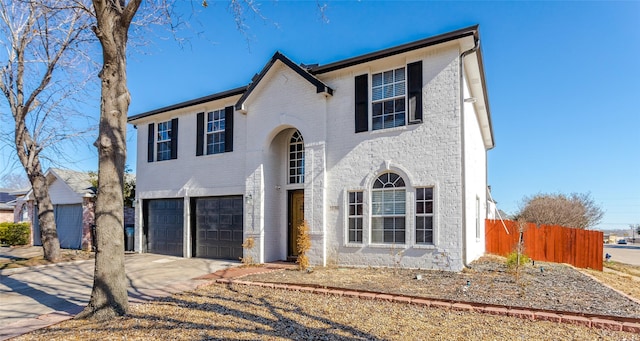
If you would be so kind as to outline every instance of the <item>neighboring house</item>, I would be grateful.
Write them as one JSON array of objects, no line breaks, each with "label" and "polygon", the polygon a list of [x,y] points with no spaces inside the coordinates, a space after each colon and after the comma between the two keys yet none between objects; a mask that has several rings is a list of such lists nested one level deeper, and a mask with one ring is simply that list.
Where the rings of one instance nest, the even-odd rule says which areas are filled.
[{"label": "neighboring house", "polygon": [[[53,205],[57,231],[61,248],[90,250],[92,245],[91,234],[91,227],[94,222],[94,205],[95,191],[88,173],[52,168],[45,173],[49,188],[49,194]],[[40,234],[40,228],[38,220],[38,211],[34,201],[33,191],[29,190],[17,199],[14,213],[15,221],[27,221],[31,223],[32,229],[32,245],[42,245]]]},{"label": "neighboring house", "polygon": [[16,190],[0,188],[0,223],[5,222],[13,222],[14,218],[13,209],[14,211],[13,203],[16,198],[12,193]]},{"label": "neighboring house", "polygon": [[[333,264],[352,266],[395,266],[458,271],[485,252],[484,223],[487,211],[487,152],[494,144],[478,30],[475,26],[325,65],[297,65],[278,51],[249,85],[132,116],[128,121],[138,129],[137,158],[136,251],[191,257],[238,259],[245,254],[259,263],[296,258],[296,226],[307,220],[310,229],[311,249],[307,254],[312,264],[323,266]],[[243,250],[242,243],[252,237],[255,247]]]}]

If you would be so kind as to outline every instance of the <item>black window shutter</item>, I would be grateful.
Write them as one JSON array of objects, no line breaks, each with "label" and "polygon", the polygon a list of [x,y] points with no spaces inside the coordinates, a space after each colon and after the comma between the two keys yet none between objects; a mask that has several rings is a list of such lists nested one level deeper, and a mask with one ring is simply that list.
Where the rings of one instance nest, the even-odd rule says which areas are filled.
[{"label": "black window shutter", "polygon": [[368,100],[368,73],[363,75],[357,76],[355,78],[355,132],[357,133],[361,132],[368,131],[368,109],[369,105]]},{"label": "black window shutter", "polygon": [[233,152],[233,141],[234,119],[234,110],[233,106],[229,106],[225,108],[225,152]]},{"label": "black window shutter", "polygon": [[196,147],[196,156],[200,156],[203,155],[204,137],[204,112],[201,112],[197,114],[197,118]]},{"label": "black window shutter", "polygon": [[171,120],[171,155],[170,159],[177,159],[178,137],[178,118],[175,118]]},{"label": "black window shutter", "polygon": [[153,162],[154,160],[154,151],[155,135],[154,137],[155,132],[154,129],[155,125],[154,123],[150,123],[149,125],[148,123],[148,162]]},{"label": "black window shutter", "polygon": [[407,65],[408,89],[409,120],[409,124],[422,122],[422,61],[418,61]]}]

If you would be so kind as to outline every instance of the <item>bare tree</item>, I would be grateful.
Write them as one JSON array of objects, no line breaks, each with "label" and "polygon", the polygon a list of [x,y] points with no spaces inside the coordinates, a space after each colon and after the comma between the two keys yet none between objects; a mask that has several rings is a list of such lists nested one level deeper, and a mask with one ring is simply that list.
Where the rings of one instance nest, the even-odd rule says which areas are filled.
[{"label": "bare tree", "polygon": [[[92,0],[92,12],[95,17],[95,24],[92,29],[99,41],[102,49],[103,65],[99,75],[101,82],[101,98],[99,135],[95,144],[98,149],[99,160],[98,179],[98,194],[96,202],[96,251],[94,281],[90,303],[76,318],[86,318],[107,319],[124,314],[128,311],[127,284],[124,268],[123,195],[125,181],[126,141],[126,130],[128,109],[130,102],[130,94],[127,86],[126,55],[129,32],[135,16],[143,6],[135,23],[136,27],[152,24],[172,24],[171,29],[179,18],[173,17],[173,0],[164,0],[145,2],[141,0]],[[257,10],[252,0],[230,0],[230,8],[236,20],[238,27],[242,27],[243,17],[239,9],[243,6],[253,11]],[[206,1],[201,4],[206,7]]]},{"label": "bare tree", "polygon": [[553,225],[558,225],[577,228],[586,229],[592,228],[600,222],[604,214],[603,210],[597,205],[588,193],[584,194],[580,193],[573,193],[569,195],[561,194],[538,194],[532,197],[525,197],[521,208],[519,212],[515,214],[516,219],[521,219],[538,224]]},{"label": "bare tree", "polygon": [[3,176],[0,180],[0,185],[7,188],[14,189],[23,189],[27,188],[30,184],[28,178],[24,174],[12,173],[8,173]]},{"label": "bare tree", "polygon": [[89,35],[86,34],[90,16],[80,10],[56,8],[56,0],[30,1],[0,1],[0,44],[4,47],[4,51],[0,51],[0,90],[3,94],[13,119],[13,144],[18,158],[31,184],[38,211],[38,216],[45,259],[55,262],[60,253],[52,205],[43,169],[42,160],[46,157],[44,151],[47,147],[57,154],[54,158],[60,158],[65,155],[56,152],[57,145],[87,131],[75,130],[72,120],[73,114],[78,112],[69,103],[84,88],[82,79],[76,75],[87,75],[87,72],[76,73],[78,66],[88,66],[86,55],[81,46]]}]

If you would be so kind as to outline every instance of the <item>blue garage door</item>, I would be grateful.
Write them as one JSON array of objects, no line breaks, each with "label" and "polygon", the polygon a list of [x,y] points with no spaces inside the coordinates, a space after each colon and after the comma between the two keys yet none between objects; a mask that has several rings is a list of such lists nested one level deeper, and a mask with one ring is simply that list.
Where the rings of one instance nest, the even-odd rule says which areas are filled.
[{"label": "blue garage door", "polygon": [[82,221],[83,213],[81,204],[75,204],[71,205],[54,205],[54,213],[58,238],[60,242],[60,247],[67,249],[81,249],[82,243]]}]

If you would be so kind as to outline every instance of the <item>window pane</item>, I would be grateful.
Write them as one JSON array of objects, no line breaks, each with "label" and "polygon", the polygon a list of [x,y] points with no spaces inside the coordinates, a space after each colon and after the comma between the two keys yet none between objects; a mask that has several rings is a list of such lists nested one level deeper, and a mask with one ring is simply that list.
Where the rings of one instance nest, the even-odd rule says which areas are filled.
[{"label": "window pane", "polygon": [[425,199],[432,200],[433,198],[433,189],[431,188],[426,188],[424,189],[425,193]]},{"label": "window pane", "polygon": [[405,84],[403,81],[402,83],[398,83],[395,85],[395,89],[394,96],[400,96],[405,95]]},{"label": "window pane", "polygon": [[405,99],[403,98],[401,99],[399,99],[395,100],[395,112],[404,112],[405,110]]},{"label": "window pane", "polygon": [[401,81],[405,80],[405,68],[400,68],[395,70],[395,81]]},{"label": "window pane", "polygon": [[382,85],[382,74],[375,74],[373,75],[372,76],[372,85],[374,86],[378,86]]},{"label": "window pane", "polygon": [[382,87],[377,87],[372,89],[372,100],[374,100],[374,101],[382,99],[383,97]]},{"label": "window pane", "polygon": [[372,115],[374,118],[382,115],[382,109],[383,105],[381,101],[380,103],[374,103],[372,107]]},{"label": "window pane", "polygon": [[424,205],[425,205],[425,209],[424,213],[433,213],[433,202],[425,202]]},{"label": "window pane", "polygon": [[383,78],[384,84],[388,84],[393,82],[393,78],[394,72],[392,71],[391,71],[384,72],[384,76],[383,74],[384,80]]},{"label": "window pane", "polygon": [[385,101],[384,104],[384,108],[383,112],[385,115],[387,117],[386,115],[389,114],[394,113],[394,102],[392,101]]}]

